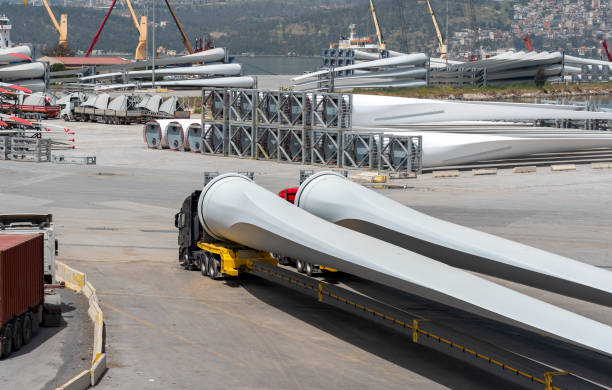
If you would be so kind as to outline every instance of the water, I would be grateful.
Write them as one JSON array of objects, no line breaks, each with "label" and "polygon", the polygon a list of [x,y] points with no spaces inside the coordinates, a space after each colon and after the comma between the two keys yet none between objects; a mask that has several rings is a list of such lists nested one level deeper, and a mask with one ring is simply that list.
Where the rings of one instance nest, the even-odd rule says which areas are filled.
[{"label": "water", "polygon": [[321,66],[323,62],[321,57],[308,57],[304,56],[294,57],[282,56],[235,56],[232,62],[243,64],[243,73],[246,75],[295,75],[316,70]]}]

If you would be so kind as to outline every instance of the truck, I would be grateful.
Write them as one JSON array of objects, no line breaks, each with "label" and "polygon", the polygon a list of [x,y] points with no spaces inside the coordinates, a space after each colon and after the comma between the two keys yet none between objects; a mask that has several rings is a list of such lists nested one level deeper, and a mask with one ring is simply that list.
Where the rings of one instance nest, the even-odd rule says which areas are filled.
[{"label": "truck", "polygon": [[184,269],[201,271],[202,275],[215,279],[225,276],[238,276],[252,268],[254,262],[261,262],[276,265],[277,261],[269,252],[251,249],[234,243],[220,242],[206,233],[199,221],[197,206],[201,191],[196,190],[185,199],[180,210],[174,217],[174,226],[179,229],[178,239],[179,251],[179,263]]},{"label": "truck", "polygon": [[[200,222],[197,208],[201,191],[196,190],[185,199],[180,210],[174,217],[174,226],[179,229],[178,240],[179,251],[178,256],[180,265],[185,269],[200,270],[204,276],[208,276],[214,279],[223,276],[237,276],[253,261],[260,260],[274,265],[278,264],[295,266],[299,273],[305,273],[309,276],[325,271],[330,272],[337,272],[336,269],[283,256],[273,255],[268,252],[257,251],[237,245],[217,242],[207,235]],[[289,188],[278,193],[280,197],[293,203],[298,188]]]},{"label": "truck", "polygon": [[0,358],[7,358],[13,351],[17,351],[24,345],[29,343],[33,334],[39,327],[43,320],[44,290],[44,276],[43,272],[44,260],[44,236],[41,232],[36,234],[0,234]]},{"label": "truck", "polygon": [[42,233],[44,238],[44,277],[45,283],[49,284],[53,283],[55,272],[55,258],[58,254],[59,248],[58,241],[55,237],[55,229],[52,214],[0,214],[0,234],[15,234]]}]

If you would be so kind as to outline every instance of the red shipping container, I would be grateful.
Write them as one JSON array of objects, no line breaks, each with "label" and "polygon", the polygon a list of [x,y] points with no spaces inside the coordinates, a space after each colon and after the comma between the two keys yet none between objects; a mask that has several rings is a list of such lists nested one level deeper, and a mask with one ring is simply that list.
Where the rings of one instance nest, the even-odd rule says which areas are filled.
[{"label": "red shipping container", "polygon": [[29,309],[33,309],[44,302],[44,238],[43,234],[4,235],[0,234],[0,328],[15,317],[24,313]]}]

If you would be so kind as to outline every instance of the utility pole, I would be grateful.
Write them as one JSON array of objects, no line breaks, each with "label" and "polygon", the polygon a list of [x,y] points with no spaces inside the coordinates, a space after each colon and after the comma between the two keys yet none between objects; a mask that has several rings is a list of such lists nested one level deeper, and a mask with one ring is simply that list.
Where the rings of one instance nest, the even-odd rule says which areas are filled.
[{"label": "utility pole", "polygon": [[156,54],[155,45],[156,47],[155,41],[156,19],[156,0],[152,0],[153,4],[153,15],[152,46],[152,87],[154,90],[155,86],[155,58]]}]

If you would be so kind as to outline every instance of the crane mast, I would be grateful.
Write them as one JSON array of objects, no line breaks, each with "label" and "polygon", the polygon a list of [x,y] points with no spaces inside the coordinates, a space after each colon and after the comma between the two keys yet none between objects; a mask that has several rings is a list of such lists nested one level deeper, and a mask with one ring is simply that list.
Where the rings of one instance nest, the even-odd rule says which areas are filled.
[{"label": "crane mast", "polygon": [[182,27],[169,2],[168,0],[164,0],[181,34],[182,40],[189,54],[193,54],[195,52],[194,51],[191,44],[186,36]]},{"label": "crane mast", "polygon": [[42,0],[44,6],[51,19],[52,23],[59,34],[59,45],[65,47],[67,43],[68,28],[67,25],[67,14],[61,14],[60,19],[60,24],[56,19],[47,1],[48,0]]},{"label": "crane mast", "polygon": [[372,15],[375,26],[378,42],[378,48],[379,54],[382,50],[386,50],[386,43],[384,40],[379,24],[374,5],[373,0],[370,0],[369,2]]},{"label": "crane mast", "polygon": [[439,26],[435,13],[431,4],[430,0],[427,0],[428,13],[431,15],[434,26],[438,40],[438,44],[439,48],[440,58],[445,59],[447,55],[447,45],[445,41]]},{"label": "crane mast", "polygon": [[131,15],[134,24],[136,29],[139,33],[139,42],[135,52],[135,60],[142,60],[146,59],[147,55],[146,51],[147,31],[147,17],[142,15],[139,22],[131,4],[130,0],[125,0],[127,6]]}]

